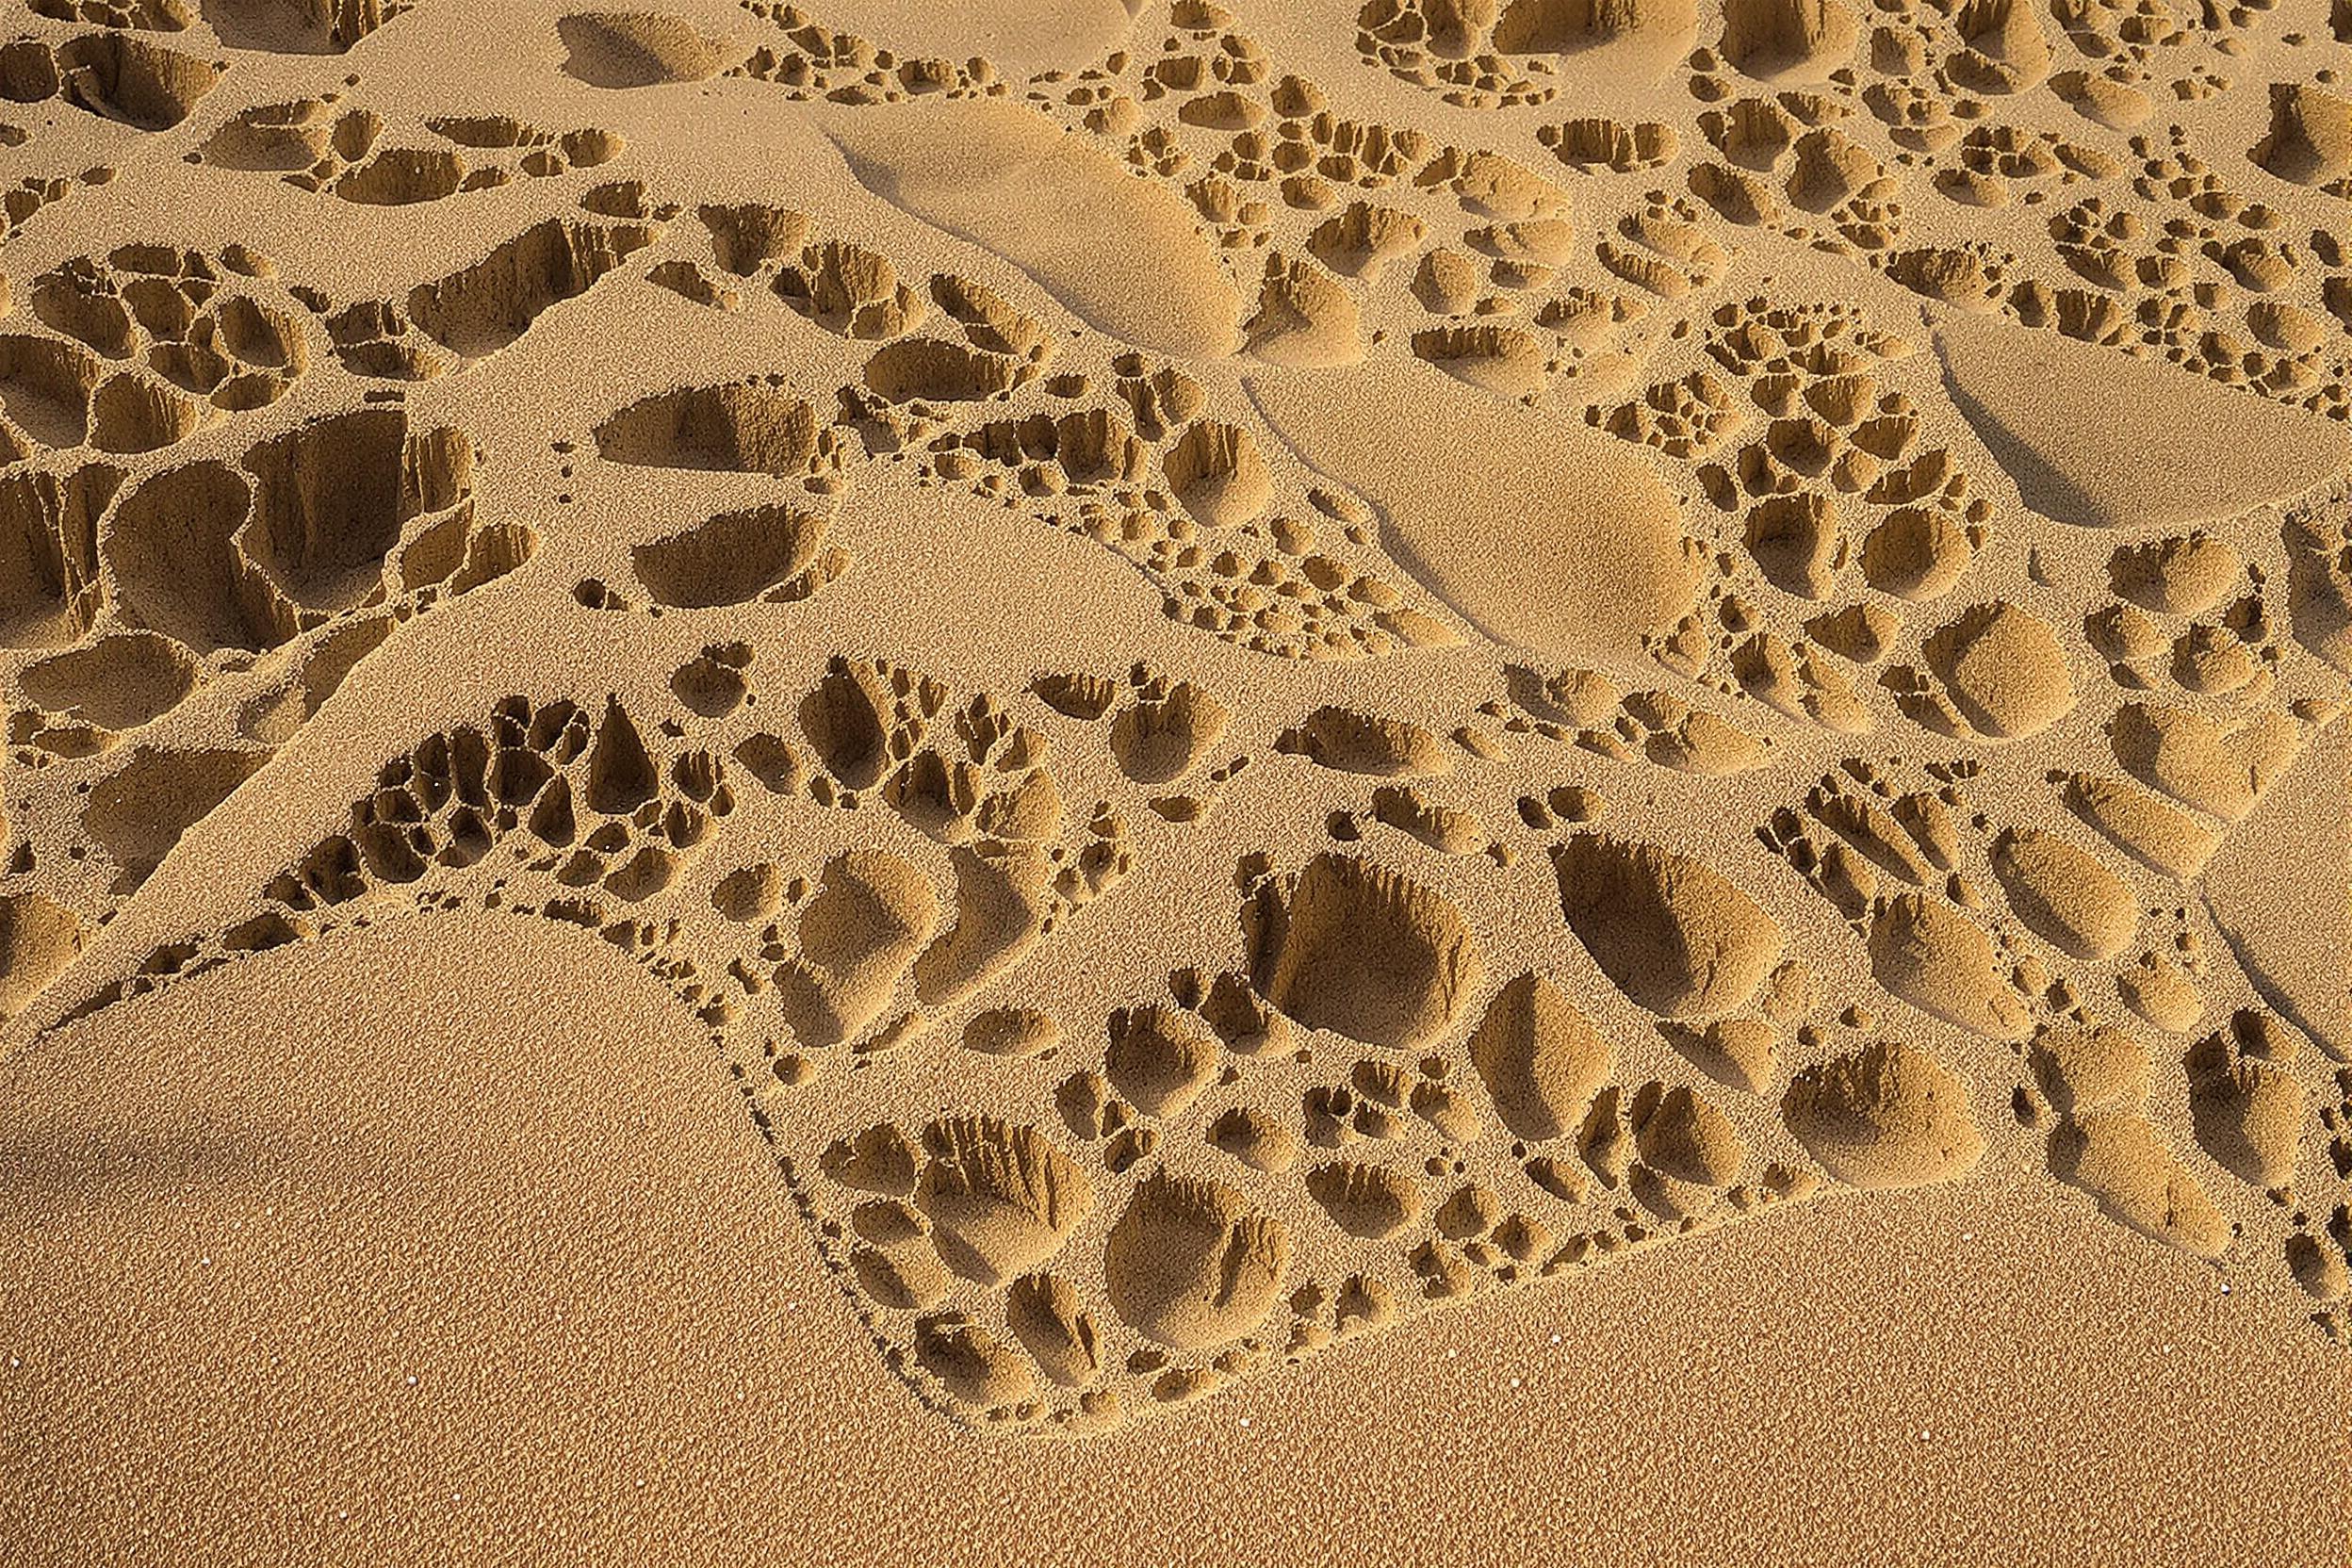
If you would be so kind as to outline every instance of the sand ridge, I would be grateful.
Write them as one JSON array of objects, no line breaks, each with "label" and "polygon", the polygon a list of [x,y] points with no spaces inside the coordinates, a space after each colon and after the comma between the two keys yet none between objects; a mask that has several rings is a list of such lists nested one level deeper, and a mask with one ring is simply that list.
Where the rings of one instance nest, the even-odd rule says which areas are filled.
[{"label": "sand ridge", "polygon": [[[639,962],[708,1042],[788,1182],[797,1225],[904,1387],[983,1430],[1100,1434],[1428,1314],[1857,1194],[2036,1171],[2187,1270],[2219,1266],[2284,1333],[2352,1340],[2352,1055],[2342,726],[2352,650],[2344,436],[2352,279],[2333,230],[2352,160],[2330,23],[2280,12],[1744,1],[1613,8],[1388,0],[1259,17],[1200,0],[1028,8],[892,39],[893,7],[527,5],[36,0],[0,58],[0,623],[10,700],[0,939],[13,1053],[275,949],[461,909],[525,918],[560,975],[604,948]],[[1303,28],[1344,60],[1388,117],[1352,119],[1286,60]]]}]

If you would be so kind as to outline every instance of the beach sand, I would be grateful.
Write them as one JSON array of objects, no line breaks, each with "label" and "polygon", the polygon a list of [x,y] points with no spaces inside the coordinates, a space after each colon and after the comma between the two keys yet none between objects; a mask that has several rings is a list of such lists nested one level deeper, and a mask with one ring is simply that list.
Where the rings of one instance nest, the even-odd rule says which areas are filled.
[{"label": "beach sand", "polygon": [[1794,0],[1327,0],[553,4],[529,0],[29,0],[0,38],[0,1559],[31,1562],[2344,1563],[2352,1554],[2352,95],[2331,11]]}]

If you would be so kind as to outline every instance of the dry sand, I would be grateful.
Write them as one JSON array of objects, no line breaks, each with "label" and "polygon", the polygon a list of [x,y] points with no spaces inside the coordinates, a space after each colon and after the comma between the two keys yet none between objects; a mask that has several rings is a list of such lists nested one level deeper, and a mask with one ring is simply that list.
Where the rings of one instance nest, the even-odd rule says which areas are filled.
[{"label": "dry sand", "polygon": [[1141,0],[592,7],[523,0],[29,0],[0,38],[0,1560],[29,1562],[593,1561],[2340,1564],[2352,1560],[2352,105],[2341,8],[1757,0]]}]

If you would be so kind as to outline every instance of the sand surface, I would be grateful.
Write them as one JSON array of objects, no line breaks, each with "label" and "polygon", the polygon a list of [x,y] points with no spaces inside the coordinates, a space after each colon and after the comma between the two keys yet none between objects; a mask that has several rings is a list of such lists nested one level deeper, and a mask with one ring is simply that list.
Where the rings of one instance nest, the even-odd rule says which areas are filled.
[{"label": "sand surface", "polygon": [[[1368,1549],[1409,1560],[2173,1561],[2293,1561],[2341,1523],[2341,1443],[2309,1423],[2315,1390],[2343,1384],[2331,1348],[2256,1331],[2240,1301],[2031,1184],[1988,1180],[1736,1228],[1630,1261],[1541,1312],[1487,1300],[1087,1444],[1008,1445],[959,1432],[876,1386],[868,1346],[841,1292],[805,1250],[774,1246],[792,1199],[717,1065],[660,988],[618,958],[573,954],[581,979],[533,1005],[517,988],[549,951],[524,922],[474,912],[334,936],[70,1027],[11,1064],[4,1134],[21,1180],[6,1233],[11,1485],[0,1517],[39,1562],[412,1558],[462,1540],[482,1558],[652,1553],[683,1561],[1354,1562]],[[277,1008],[307,1019],[315,1049],[283,1054]],[[126,1072],[163,1086],[133,1102],[114,1086]]]},{"label": "sand surface", "polygon": [[0,53],[0,1561],[2339,1563],[2352,1551],[2352,128],[2342,8],[1854,0],[18,0]]}]

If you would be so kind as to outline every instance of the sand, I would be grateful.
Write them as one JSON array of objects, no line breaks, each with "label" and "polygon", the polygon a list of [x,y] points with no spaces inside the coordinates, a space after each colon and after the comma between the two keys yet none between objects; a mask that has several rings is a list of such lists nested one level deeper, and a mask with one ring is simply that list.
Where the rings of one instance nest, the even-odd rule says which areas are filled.
[{"label": "sand", "polygon": [[1997,5],[1119,0],[792,8],[766,0],[30,0],[0,37],[0,1560],[16,1561],[2338,1563],[2352,1545],[2352,474],[2346,474],[2352,117],[2325,7],[2202,13]]}]

